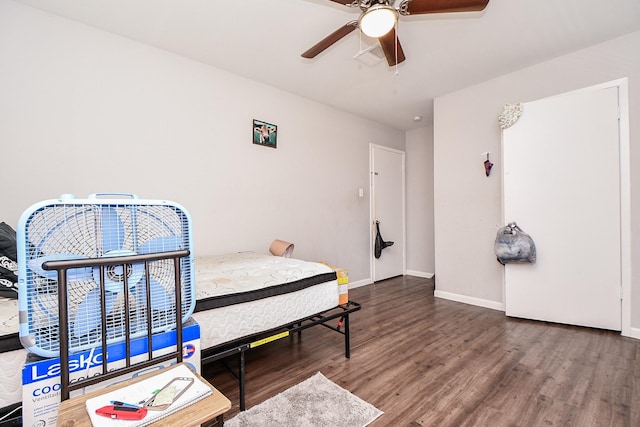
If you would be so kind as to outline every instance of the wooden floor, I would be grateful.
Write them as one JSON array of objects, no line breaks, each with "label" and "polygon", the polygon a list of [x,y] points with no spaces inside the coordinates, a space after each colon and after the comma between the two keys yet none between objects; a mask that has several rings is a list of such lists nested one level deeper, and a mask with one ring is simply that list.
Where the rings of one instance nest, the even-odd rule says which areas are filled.
[{"label": "wooden floor", "polygon": [[[320,371],[331,380],[382,410],[384,414],[370,426],[640,426],[640,340],[625,338],[614,332],[508,318],[501,312],[434,298],[432,280],[410,277],[401,277],[350,290],[350,299],[362,303],[363,309],[351,315],[352,337],[352,354],[350,359],[344,358],[342,336],[320,325],[304,331],[302,340],[286,338],[247,352],[247,407],[251,407]],[[228,417],[238,412],[238,393],[236,381],[217,364],[203,366],[203,374],[234,403]]]}]

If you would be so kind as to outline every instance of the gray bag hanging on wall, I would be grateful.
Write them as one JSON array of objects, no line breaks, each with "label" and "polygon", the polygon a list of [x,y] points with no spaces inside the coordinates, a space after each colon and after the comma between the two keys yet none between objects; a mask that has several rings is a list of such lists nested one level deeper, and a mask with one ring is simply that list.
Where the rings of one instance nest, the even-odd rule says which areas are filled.
[{"label": "gray bag hanging on wall", "polygon": [[536,247],[534,242],[530,235],[521,230],[515,222],[511,222],[506,226],[500,228],[497,233],[494,248],[497,259],[501,264],[512,263],[536,263]]}]

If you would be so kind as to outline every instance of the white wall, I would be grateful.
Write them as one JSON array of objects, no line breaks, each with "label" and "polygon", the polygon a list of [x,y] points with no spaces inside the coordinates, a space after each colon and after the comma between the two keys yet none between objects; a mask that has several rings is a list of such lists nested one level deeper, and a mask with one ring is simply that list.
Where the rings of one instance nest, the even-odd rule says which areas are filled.
[{"label": "white wall", "polygon": [[406,237],[407,255],[406,266],[407,274],[422,277],[432,277],[435,270],[433,215],[433,125],[406,132],[406,155],[407,233]]},{"label": "white wall", "polygon": [[[640,168],[635,166],[640,164],[640,121],[634,120],[640,109],[640,31],[551,60],[436,99],[434,124],[435,236],[437,295],[500,309],[503,304],[502,268],[496,261],[493,250],[496,228],[501,223],[501,198],[500,131],[496,119],[504,104],[530,101],[625,77],[629,77],[632,211],[632,231],[640,229]],[[640,271],[635,268],[632,274],[631,325],[640,338]],[[490,151],[495,165],[490,178],[485,177],[480,153]],[[640,241],[636,240],[632,242],[632,265],[640,265]]]},{"label": "white wall", "polygon": [[[0,139],[2,158],[0,177],[3,186],[0,219],[16,227],[20,215],[30,204],[69,192],[83,197],[95,192],[131,192],[147,199],[168,199],[184,205],[193,218],[196,255],[243,250],[265,251],[275,237],[296,243],[294,257],[325,261],[348,269],[352,283],[369,279],[369,193],[359,199],[358,188],[369,188],[368,153],[369,142],[405,150],[405,133],[170,53],[5,0],[0,0]],[[278,149],[252,145],[251,123],[254,118],[278,125]]]}]

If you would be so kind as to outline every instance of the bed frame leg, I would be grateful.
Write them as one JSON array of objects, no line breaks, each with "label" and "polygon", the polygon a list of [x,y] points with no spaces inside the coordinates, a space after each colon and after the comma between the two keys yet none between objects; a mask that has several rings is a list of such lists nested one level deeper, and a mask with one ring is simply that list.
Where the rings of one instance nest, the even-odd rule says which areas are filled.
[{"label": "bed frame leg", "polygon": [[239,390],[240,410],[243,411],[246,409],[245,394],[245,351],[241,349],[240,353],[239,370]]},{"label": "bed frame leg", "polygon": [[350,329],[349,318],[349,314],[344,315],[344,325],[345,347],[345,356],[346,358],[350,358]]}]

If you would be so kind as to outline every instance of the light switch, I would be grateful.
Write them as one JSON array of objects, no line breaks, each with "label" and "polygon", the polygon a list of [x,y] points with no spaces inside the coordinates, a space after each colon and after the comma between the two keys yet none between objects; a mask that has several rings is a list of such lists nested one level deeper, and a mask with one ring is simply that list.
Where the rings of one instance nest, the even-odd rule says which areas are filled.
[{"label": "light switch", "polygon": [[364,197],[364,192],[363,188],[359,188],[359,189],[358,193],[360,198]]}]

